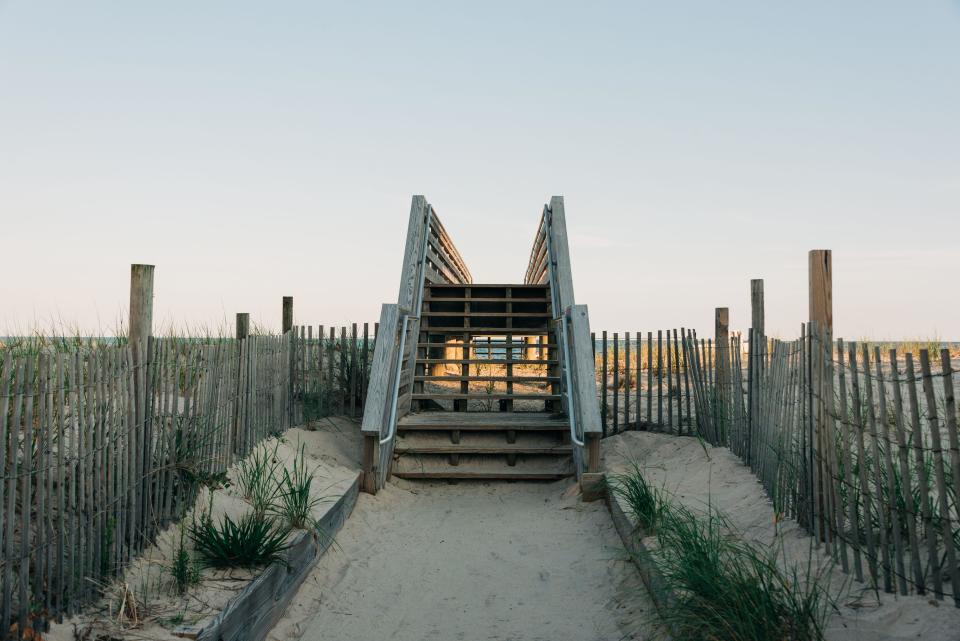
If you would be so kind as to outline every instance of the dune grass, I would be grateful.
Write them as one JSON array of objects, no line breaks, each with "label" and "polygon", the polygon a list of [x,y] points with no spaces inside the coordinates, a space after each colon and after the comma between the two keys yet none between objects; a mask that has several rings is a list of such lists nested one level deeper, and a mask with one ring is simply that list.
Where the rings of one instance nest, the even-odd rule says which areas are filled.
[{"label": "dune grass", "polygon": [[612,478],[609,489],[624,499],[645,533],[656,535],[657,547],[653,555],[656,566],[672,596],[658,611],[661,621],[677,638],[708,641],[822,641],[825,619],[833,605],[822,576],[813,574],[808,566],[804,573],[795,567],[784,568],[779,561],[776,546],[769,547],[743,540],[737,536],[726,517],[710,507],[705,515],[698,513],[678,503],[662,490],[652,487],[636,464],[629,472]]}]

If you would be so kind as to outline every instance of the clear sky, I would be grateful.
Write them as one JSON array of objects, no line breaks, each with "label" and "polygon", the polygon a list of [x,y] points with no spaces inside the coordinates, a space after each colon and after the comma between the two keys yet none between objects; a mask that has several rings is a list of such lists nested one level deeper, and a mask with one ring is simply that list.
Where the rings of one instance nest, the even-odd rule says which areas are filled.
[{"label": "clear sky", "polygon": [[376,319],[381,302],[395,302],[410,196],[422,192],[435,207],[478,281],[520,281],[542,205],[554,194],[565,195],[577,300],[590,306],[593,328],[625,331],[684,326],[710,331],[714,306],[730,306],[732,328],[747,329],[750,278],[766,278],[768,332],[792,337],[806,316],[806,253],[814,247],[834,250],[835,331],[849,338],[960,337],[960,1],[802,2],[514,2],[356,3],[211,1],[107,2],[0,0],[0,334],[62,322],[108,333],[125,312],[130,262],[155,263],[157,323],[220,324],[244,310],[265,325],[279,326],[281,295],[294,295],[297,322],[328,324]]}]

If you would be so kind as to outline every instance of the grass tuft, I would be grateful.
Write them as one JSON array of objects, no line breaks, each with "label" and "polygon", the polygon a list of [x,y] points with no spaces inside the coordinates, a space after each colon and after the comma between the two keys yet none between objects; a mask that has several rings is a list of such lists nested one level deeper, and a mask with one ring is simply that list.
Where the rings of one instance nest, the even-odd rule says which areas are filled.
[{"label": "grass tuft", "polygon": [[216,568],[239,567],[248,568],[266,565],[280,558],[281,553],[289,547],[286,541],[290,528],[254,512],[247,512],[237,522],[225,514],[217,524],[208,513],[200,517],[198,521],[191,525],[189,533],[202,563],[207,567]]},{"label": "grass tuft", "polygon": [[280,492],[280,485],[278,484],[277,473],[281,466],[277,453],[280,443],[278,439],[271,448],[264,444],[254,448],[250,456],[238,463],[237,483],[243,498],[251,504],[256,515],[263,517],[270,509]]},{"label": "grass tuft", "polygon": [[314,526],[312,515],[312,511],[314,507],[330,499],[326,497],[311,497],[311,490],[314,479],[315,473],[307,468],[305,446],[301,445],[294,459],[291,470],[284,469],[276,499],[270,507],[271,513],[279,517],[291,528],[303,528],[309,525]]}]

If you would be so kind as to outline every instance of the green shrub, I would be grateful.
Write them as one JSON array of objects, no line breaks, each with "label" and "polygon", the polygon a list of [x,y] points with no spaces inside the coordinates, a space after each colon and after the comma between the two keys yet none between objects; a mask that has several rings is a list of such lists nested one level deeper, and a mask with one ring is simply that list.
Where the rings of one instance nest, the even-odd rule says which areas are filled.
[{"label": "green shrub", "polygon": [[286,541],[290,528],[254,512],[248,512],[236,522],[225,514],[217,524],[208,513],[200,517],[198,521],[191,525],[189,533],[203,564],[208,567],[220,568],[229,567],[254,567],[268,564],[280,558],[280,554],[288,547]]}]

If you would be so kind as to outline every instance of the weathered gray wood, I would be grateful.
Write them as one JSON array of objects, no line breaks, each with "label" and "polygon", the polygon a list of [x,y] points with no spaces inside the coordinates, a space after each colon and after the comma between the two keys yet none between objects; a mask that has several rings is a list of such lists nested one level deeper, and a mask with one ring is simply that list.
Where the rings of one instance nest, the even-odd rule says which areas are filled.
[{"label": "weathered gray wood", "polygon": [[[928,425],[931,438],[931,447],[934,459],[933,463],[942,532],[941,534],[946,550],[947,563],[951,579],[951,589],[956,604],[960,604],[960,595],[957,586],[960,586],[960,570],[957,565],[956,553],[953,536],[953,528],[949,517],[950,513],[946,482],[936,399],[934,391],[928,350],[922,348],[920,355],[922,382],[925,395]],[[937,577],[943,574],[939,553],[936,557],[936,564],[930,569]],[[943,598],[942,582],[937,593],[937,598]]]},{"label": "weathered gray wood", "polygon": [[282,322],[281,333],[285,334],[287,332],[292,330],[294,322],[293,315],[293,296],[282,296]]},{"label": "weathered gray wood", "polygon": [[[874,540],[872,494],[869,481],[868,460],[866,454],[864,439],[864,428],[863,405],[861,400],[859,375],[856,344],[852,342],[849,345],[849,363],[854,423],[852,428],[857,450],[857,465],[859,493],[863,508],[862,514],[863,524],[862,532],[866,543],[868,567],[872,584],[876,586],[878,577],[876,545]],[[858,543],[860,539],[859,532],[861,528],[855,523]]]},{"label": "weathered gray wood", "polygon": [[[375,342],[373,357],[371,363],[370,378],[360,431],[366,436],[374,437],[378,440],[387,434],[389,428],[388,423],[390,416],[393,388],[392,384],[396,362],[399,357],[398,326],[399,320],[399,309],[397,305],[384,304],[381,309],[378,334]],[[375,478],[379,471],[373,468],[363,469],[364,475]],[[372,463],[379,458],[374,456],[368,463]]]},{"label": "weathered gray wood", "polygon": [[423,195],[414,195],[412,200],[408,223],[405,248],[401,271],[398,300],[397,304],[401,310],[412,311],[416,301],[417,293],[422,284],[419,280],[421,271],[422,255],[424,251],[425,235],[425,226],[427,225],[428,207],[426,200]]},{"label": "weathered gray wood", "polygon": [[[586,305],[574,305],[568,311],[570,322],[570,350],[573,355],[572,372],[573,393],[575,398],[574,404],[579,428],[585,438],[592,438],[591,434],[599,436],[603,432],[597,398],[595,363],[589,348],[590,336],[588,309]],[[592,469],[588,466],[587,472],[598,472],[600,469]]]},{"label": "weathered gray wood", "polygon": [[[944,393],[944,420],[949,442],[951,461],[951,474],[954,496],[960,498],[960,436],[958,430],[957,412],[953,376],[953,371],[949,349],[943,348],[940,352]],[[951,588],[956,602],[960,591],[960,581],[952,581]],[[960,523],[960,501],[954,501],[954,507],[955,513],[954,522]]]},{"label": "weathered gray wood", "polygon": [[936,532],[933,526],[932,509],[930,494],[929,480],[923,454],[924,447],[923,432],[916,382],[916,375],[912,353],[906,352],[905,357],[907,391],[910,404],[910,418],[913,438],[912,442],[918,478],[918,486],[921,502],[921,509],[923,528],[927,544],[927,564],[933,580],[935,593],[938,597],[942,597],[942,577],[939,569],[938,552],[936,542]]},{"label": "weathered gray wood", "polygon": [[16,359],[12,375],[9,395],[12,400],[11,418],[8,424],[7,438],[2,444],[6,452],[7,469],[6,486],[6,505],[0,507],[5,510],[5,516],[0,526],[5,526],[4,546],[4,562],[2,570],[2,621],[9,622],[12,616],[12,591],[13,587],[12,572],[15,561],[14,553],[15,545],[15,512],[17,500],[17,481],[20,456],[18,454],[21,428],[21,414],[24,401],[23,394],[25,359]]},{"label": "weathered gray wood", "polygon": [[920,546],[916,522],[917,516],[913,506],[913,491],[908,459],[908,445],[906,439],[905,416],[902,398],[901,384],[902,380],[899,370],[899,363],[896,350],[892,348],[889,352],[889,359],[891,366],[893,385],[898,452],[898,460],[901,477],[903,502],[906,507],[906,516],[911,558],[911,567],[914,578],[914,586],[918,594],[925,594],[925,580],[920,561]]},{"label": "weathered gray wood", "polygon": [[890,542],[888,538],[888,516],[882,493],[883,482],[881,473],[882,461],[878,440],[877,419],[877,411],[874,404],[873,385],[873,379],[870,366],[870,351],[868,345],[862,344],[862,356],[864,375],[864,387],[872,457],[872,480],[876,498],[876,507],[875,511],[879,524],[879,545],[883,572],[884,588],[886,592],[893,592],[893,580],[890,553]]},{"label": "weathered gray wood", "polygon": [[901,594],[906,595],[908,591],[904,561],[904,545],[902,539],[902,529],[900,512],[895,500],[897,493],[895,481],[892,453],[895,441],[890,434],[886,390],[886,383],[883,370],[880,347],[874,346],[874,359],[878,393],[879,415],[879,437],[883,444],[883,454],[887,493],[887,498],[883,507],[892,531],[893,545],[893,561],[899,589]]},{"label": "weathered gray wood", "polygon": [[549,226],[552,236],[550,246],[553,263],[553,274],[556,280],[551,286],[555,291],[556,299],[559,303],[559,308],[556,312],[566,309],[571,306],[575,305],[571,263],[565,214],[564,200],[562,196],[553,196],[550,201],[549,209],[550,211]]},{"label": "weathered gray wood", "polygon": [[236,313],[236,333],[235,337],[239,340],[248,339],[250,326],[250,317],[249,313]]}]

